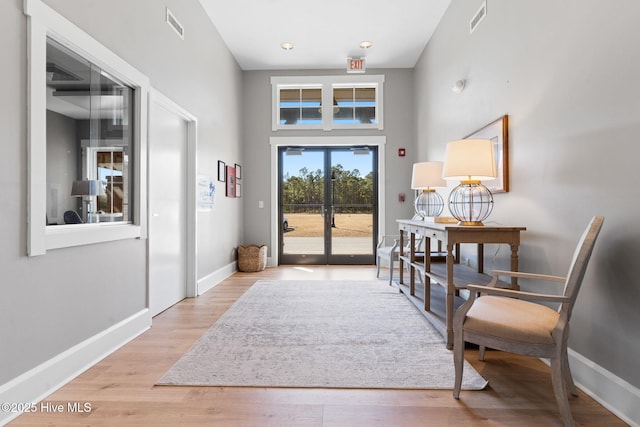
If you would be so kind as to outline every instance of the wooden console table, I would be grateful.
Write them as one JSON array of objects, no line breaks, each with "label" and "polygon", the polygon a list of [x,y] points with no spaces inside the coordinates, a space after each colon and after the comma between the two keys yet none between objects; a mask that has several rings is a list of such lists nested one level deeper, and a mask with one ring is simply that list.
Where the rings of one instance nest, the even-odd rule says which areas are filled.
[{"label": "wooden console table", "polygon": [[[520,242],[520,232],[527,229],[523,227],[499,226],[463,226],[404,219],[398,221],[400,233],[400,260],[399,287],[445,338],[447,349],[453,349],[453,317],[455,306],[454,302],[462,289],[466,289],[466,284],[488,284],[492,278],[484,273],[484,244],[509,244],[511,249],[511,271],[518,271],[518,249]],[[477,271],[459,264],[460,244],[477,244],[478,263]],[[444,312],[431,309],[431,281],[445,288]],[[432,262],[431,238],[446,246],[446,264]],[[416,294],[415,281],[416,270],[420,273],[424,283],[424,292],[422,301]],[[424,256],[416,257],[415,248],[416,236],[425,237],[425,249]],[[410,282],[408,286],[404,283],[403,274],[405,262],[410,266]],[[409,254],[403,252],[406,245],[405,235],[410,236]],[[504,286],[518,289],[517,278],[512,278],[511,283]]]}]

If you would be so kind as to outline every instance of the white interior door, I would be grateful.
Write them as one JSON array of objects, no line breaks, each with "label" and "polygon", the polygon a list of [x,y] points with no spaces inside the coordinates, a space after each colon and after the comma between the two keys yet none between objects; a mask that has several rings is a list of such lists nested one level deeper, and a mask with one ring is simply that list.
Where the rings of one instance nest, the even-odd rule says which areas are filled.
[{"label": "white interior door", "polygon": [[152,317],[186,297],[187,231],[186,221],[187,191],[187,123],[180,115],[153,101],[150,107],[149,153],[149,305]]}]

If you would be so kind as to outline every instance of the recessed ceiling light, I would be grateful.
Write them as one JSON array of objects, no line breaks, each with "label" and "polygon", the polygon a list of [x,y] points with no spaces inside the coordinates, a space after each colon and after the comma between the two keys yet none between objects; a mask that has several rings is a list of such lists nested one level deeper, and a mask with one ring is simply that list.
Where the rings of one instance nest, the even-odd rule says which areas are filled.
[{"label": "recessed ceiling light", "polygon": [[279,46],[284,50],[289,51],[293,49],[294,47],[293,43],[288,42],[284,42]]},{"label": "recessed ceiling light", "polygon": [[364,49],[367,49],[372,47],[372,42],[368,41],[363,41],[360,43],[360,47]]}]

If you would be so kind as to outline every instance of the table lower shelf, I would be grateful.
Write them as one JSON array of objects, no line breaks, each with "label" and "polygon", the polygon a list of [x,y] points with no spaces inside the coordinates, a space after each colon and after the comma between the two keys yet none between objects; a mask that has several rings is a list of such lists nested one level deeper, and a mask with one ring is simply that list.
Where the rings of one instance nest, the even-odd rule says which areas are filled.
[{"label": "table lower shelf", "polygon": [[[459,264],[454,264],[453,268],[454,274],[454,286],[460,290],[466,289],[466,285],[471,284],[485,286],[491,282],[492,276],[482,273],[476,271],[470,267]],[[430,266],[431,272],[426,272],[422,263],[415,262],[413,265],[416,271],[416,283],[419,283],[418,275],[430,277],[432,281],[441,286],[446,288],[447,280],[447,272],[445,263],[436,262],[432,262]],[[496,286],[506,288],[511,288],[511,284],[503,281],[498,281]],[[405,273],[403,276],[407,278],[403,280],[408,283],[410,275]],[[411,265],[406,258],[402,260],[407,264]]]},{"label": "table lower shelf", "polygon": [[[409,285],[396,282],[394,282],[401,292],[406,296],[409,301],[413,303],[420,312],[438,331],[446,340],[447,335],[446,328],[446,292],[444,287],[437,286],[433,282],[430,287],[430,310],[425,310],[424,303],[424,288],[419,282],[415,287],[414,295],[411,295]],[[454,310],[457,310],[465,301],[463,297],[454,296]]]},{"label": "table lower shelf", "polygon": [[[403,283],[396,282],[396,285],[441,334],[445,337],[447,348],[452,348],[452,334],[447,332],[446,315],[447,311],[446,304],[446,290],[447,284],[446,263],[430,263],[431,271],[425,272],[424,265],[420,263],[411,264],[416,269],[414,292],[412,296],[410,286],[406,281],[410,280],[410,273]],[[466,289],[467,284],[486,285],[492,281],[491,276],[478,272],[464,265],[454,264],[454,284],[456,292],[454,296],[452,315],[468,298],[469,293]],[[425,304],[424,285],[420,280],[420,276],[425,280],[429,280],[430,286],[429,304]],[[498,287],[510,288],[510,284],[499,280]]]}]

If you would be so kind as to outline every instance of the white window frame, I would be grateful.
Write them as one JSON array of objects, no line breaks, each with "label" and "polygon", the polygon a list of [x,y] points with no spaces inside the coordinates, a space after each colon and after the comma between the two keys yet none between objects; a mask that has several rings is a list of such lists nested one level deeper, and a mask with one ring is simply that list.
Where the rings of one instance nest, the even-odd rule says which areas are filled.
[{"label": "white window frame", "polygon": [[[319,129],[327,131],[339,129],[375,129],[384,130],[383,109],[383,87],[385,79],[385,75],[331,75],[327,76],[271,76],[272,92],[272,131],[286,130]],[[353,87],[376,87],[376,123],[368,124],[333,124],[333,92],[333,88]],[[322,88],[322,124],[306,125],[280,125],[280,89],[299,89],[301,88]]]},{"label": "white window frame", "polygon": [[[43,255],[48,250],[124,239],[147,238],[146,188],[147,128],[147,112],[150,83],[148,78],[72,23],[39,0],[24,0],[24,12],[28,19],[28,116],[28,231],[27,252],[29,256]],[[133,138],[134,159],[133,174],[134,184],[132,202],[135,214],[129,223],[104,223],[50,226],[46,226],[46,53],[47,37],[51,38],[95,64],[134,89],[136,94],[134,115],[135,131]]]},{"label": "white window frame", "polygon": [[373,83],[368,82],[360,83],[348,82],[350,83],[333,83],[331,89],[331,94],[332,98],[334,89],[373,88],[376,88],[376,101],[375,99],[376,107],[375,106],[376,114],[376,123],[370,124],[337,124],[333,122],[333,113],[331,117],[332,125],[332,129],[373,128],[382,130],[382,124],[378,125],[382,119],[382,111],[380,99],[381,99],[381,84],[377,82]]},{"label": "white window frame", "polygon": [[[326,91],[322,84],[317,83],[299,84],[288,84],[279,84],[275,96],[277,97],[276,104],[276,111],[274,111],[276,123],[277,129],[323,129],[324,125],[326,111],[324,107],[325,103],[325,97],[324,95]],[[280,124],[281,117],[280,116],[280,92],[285,89],[321,89],[322,108],[322,124],[306,124],[286,125]]]}]

